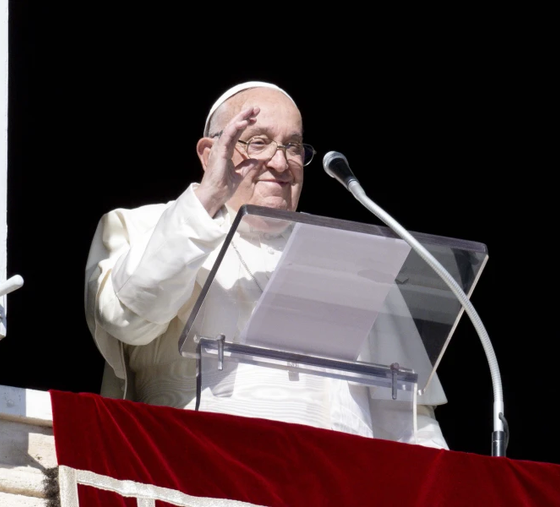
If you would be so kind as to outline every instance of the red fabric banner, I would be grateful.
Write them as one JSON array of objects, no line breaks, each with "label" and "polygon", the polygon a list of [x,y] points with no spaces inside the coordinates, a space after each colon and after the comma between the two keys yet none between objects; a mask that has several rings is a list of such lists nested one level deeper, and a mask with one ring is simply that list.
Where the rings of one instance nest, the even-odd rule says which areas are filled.
[{"label": "red fabric banner", "polygon": [[111,399],[88,393],[78,394],[52,390],[53,425],[58,462],[62,507],[123,507],[180,505],[194,507],[257,505],[271,507],[348,506],[493,506],[535,506],[560,506],[560,465],[427,448],[274,421],[153,406],[141,403]]}]

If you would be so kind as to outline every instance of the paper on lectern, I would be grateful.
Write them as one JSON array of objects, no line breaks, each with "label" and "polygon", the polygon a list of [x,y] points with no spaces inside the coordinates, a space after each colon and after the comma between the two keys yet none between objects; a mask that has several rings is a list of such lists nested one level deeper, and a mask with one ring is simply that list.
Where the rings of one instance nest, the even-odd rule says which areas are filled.
[{"label": "paper on lectern", "polygon": [[280,261],[240,336],[240,342],[281,350],[347,360],[356,360],[388,293],[405,261],[411,248],[404,240],[339,229],[297,223],[289,239]]}]

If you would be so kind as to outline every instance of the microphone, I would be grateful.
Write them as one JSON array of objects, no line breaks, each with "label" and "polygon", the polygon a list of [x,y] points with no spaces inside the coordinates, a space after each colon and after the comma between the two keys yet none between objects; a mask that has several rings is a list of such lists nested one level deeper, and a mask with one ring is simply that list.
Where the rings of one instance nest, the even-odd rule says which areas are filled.
[{"label": "microphone", "polygon": [[335,151],[331,151],[326,153],[323,159],[323,165],[324,169],[328,175],[338,180],[345,188],[349,189],[349,186],[352,181],[358,181],[351,169],[345,156],[341,153]]},{"label": "microphone", "polygon": [[408,243],[411,247],[438,275],[448,286],[457,298],[472,322],[483,346],[489,364],[494,394],[494,430],[492,434],[492,456],[504,456],[509,438],[509,429],[503,411],[503,397],[501,377],[494,350],[487,332],[472,303],[454,278],[424,246],[389,214],[369,198],[350,168],[346,157],[338,152],[330,151],[323,158],[324,169],[328,175],[336,179],[366,208],[386,224],[399,236]]}]

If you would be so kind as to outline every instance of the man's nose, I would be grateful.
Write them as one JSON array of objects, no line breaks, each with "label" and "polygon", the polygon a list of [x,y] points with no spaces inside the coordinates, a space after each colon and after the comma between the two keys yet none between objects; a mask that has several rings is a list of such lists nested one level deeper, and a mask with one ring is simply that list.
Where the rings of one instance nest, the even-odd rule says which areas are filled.
[{"label": "man's nose", "polygon": [[268,162],[267,165],[272,168],[279,172],[282,172],[288,169],[289,167],[286,154],[284,149],[280,147],[277,147],[276,151],[273,156]]}]

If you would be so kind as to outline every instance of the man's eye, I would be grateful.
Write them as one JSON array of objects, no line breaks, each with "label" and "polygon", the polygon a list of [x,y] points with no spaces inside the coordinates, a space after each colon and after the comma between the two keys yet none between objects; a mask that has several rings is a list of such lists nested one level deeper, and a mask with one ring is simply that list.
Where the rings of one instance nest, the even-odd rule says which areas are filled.
[{"label": "man's eye", "polygon": [[290,143],[286,145],[286,147],[287,153],[293,156],[300,156],[302,153],[302,145],[298,143]]},{"label": "man's eye", "polygon": [[270,141],[266,139],[262,138],[255,138],[251,140],[251,144],[257,146],[265,146],[271,143],[270,142]]}]

